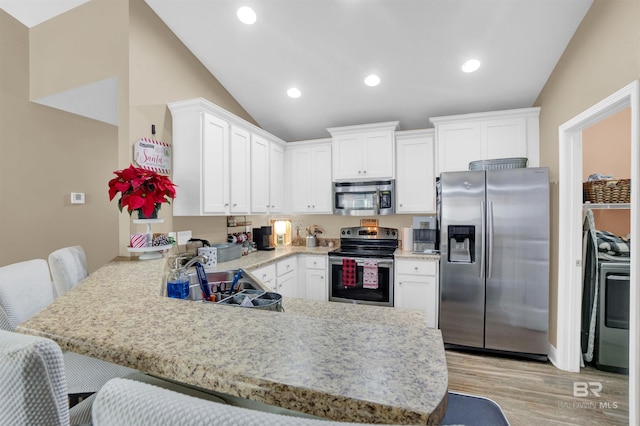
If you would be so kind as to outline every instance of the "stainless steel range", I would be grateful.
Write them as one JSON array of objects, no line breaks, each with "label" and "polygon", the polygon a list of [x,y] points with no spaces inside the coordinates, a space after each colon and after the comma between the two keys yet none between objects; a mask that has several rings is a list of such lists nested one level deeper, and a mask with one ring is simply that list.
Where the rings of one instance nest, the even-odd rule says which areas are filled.
[{"label": "stainless steel range", "polygon": [[352,227],[341,229],[340,248],[329,252],[329,301],[387,306],[394,306],[393,293],[394,259],[393,253],[398,248],[398,230],[393,228],[375,227]]}]

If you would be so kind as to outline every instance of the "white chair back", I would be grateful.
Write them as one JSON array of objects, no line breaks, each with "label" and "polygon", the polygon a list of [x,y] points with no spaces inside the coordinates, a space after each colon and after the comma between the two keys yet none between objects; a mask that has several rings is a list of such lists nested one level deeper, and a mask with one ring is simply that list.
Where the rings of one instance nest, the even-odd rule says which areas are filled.
[{"label": "white chair back", "polygon": [[48,265],[44,259],[34,259],[0,267],[0,329],[11,331],[15,331],[17,326],[48,305],[53,301],[53,293]]},{"label": "white chair back", "polygon": [[0,388],[0,425],[68,425],[70,421],[62,352],[57,344],[52,340],[0,330],[0,376],[2,384]]},{"label": "white chair back", "polygon": [[88,276],[88,270],[85,252],[81,246],[72,246],[59,249],[51,253],[48,258],[49,265],[53,279],[55,297],[61,296]]},{"label": "white chair back", "polygon": [[98,393],[92,408],[92,420],[94,426],[146,425],[161,426],[194,426],[198,425],[219,426],[235,425],[240,426],[353,426],[353,423],[335,422],[309,418],[295,417],[238,407],[197,398],[144,383],[118,378],[109,381]]}]

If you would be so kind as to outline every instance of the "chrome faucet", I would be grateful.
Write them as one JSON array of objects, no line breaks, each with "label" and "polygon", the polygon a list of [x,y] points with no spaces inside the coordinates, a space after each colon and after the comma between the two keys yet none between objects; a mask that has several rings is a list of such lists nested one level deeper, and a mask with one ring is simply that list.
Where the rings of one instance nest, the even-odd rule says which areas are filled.
[{"label": "chrome faucet", "polygon": [[182,265],[182,269],[186,270],[198,262],[204,264],[208,261],[208,257],[204,255],[199,255],[192,258],[183,266]]},{"label": "chrome faucet", "polygon": [[[181,269],[186,270],[192,266],[197,262],[204,264],[208,261],[208,257],[204,255],[197,255],[199,256],[191,257],[183,256],[179,256],[173,259],[173,265],[172,269]],[[188,260],[186,259],[190,259],[183,265],[181,265],[183,261]]]}]

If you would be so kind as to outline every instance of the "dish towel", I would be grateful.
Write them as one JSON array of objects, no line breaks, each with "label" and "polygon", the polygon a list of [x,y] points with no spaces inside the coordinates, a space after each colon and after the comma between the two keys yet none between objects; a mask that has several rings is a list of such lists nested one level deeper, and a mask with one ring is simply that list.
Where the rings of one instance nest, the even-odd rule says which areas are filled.
[{"label": "dish towel", "polygon": [[364,263],[363,272],[363,288],[374,289],[378,289],[378,267],[377,260],[373,259],[366,259]]},{"label": "dish towel", "polygon": [[355,259],[347,258],[343,258],[342,263],[342,285],[345,287],[356,287],[356,277],[357,267]]}]

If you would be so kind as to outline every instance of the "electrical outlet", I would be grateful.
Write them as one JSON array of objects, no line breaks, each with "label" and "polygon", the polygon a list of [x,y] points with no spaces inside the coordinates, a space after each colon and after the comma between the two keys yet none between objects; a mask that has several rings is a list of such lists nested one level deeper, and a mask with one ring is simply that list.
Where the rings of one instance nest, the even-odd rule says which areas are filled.
[{"label": "electrical outlet", "polygon": [[188,241],[188,240],[192,238],[192,232],[193,231],[190,230],[186,231],[178,231],[177,234],[177,244],[180,245],[185,245]]}]

